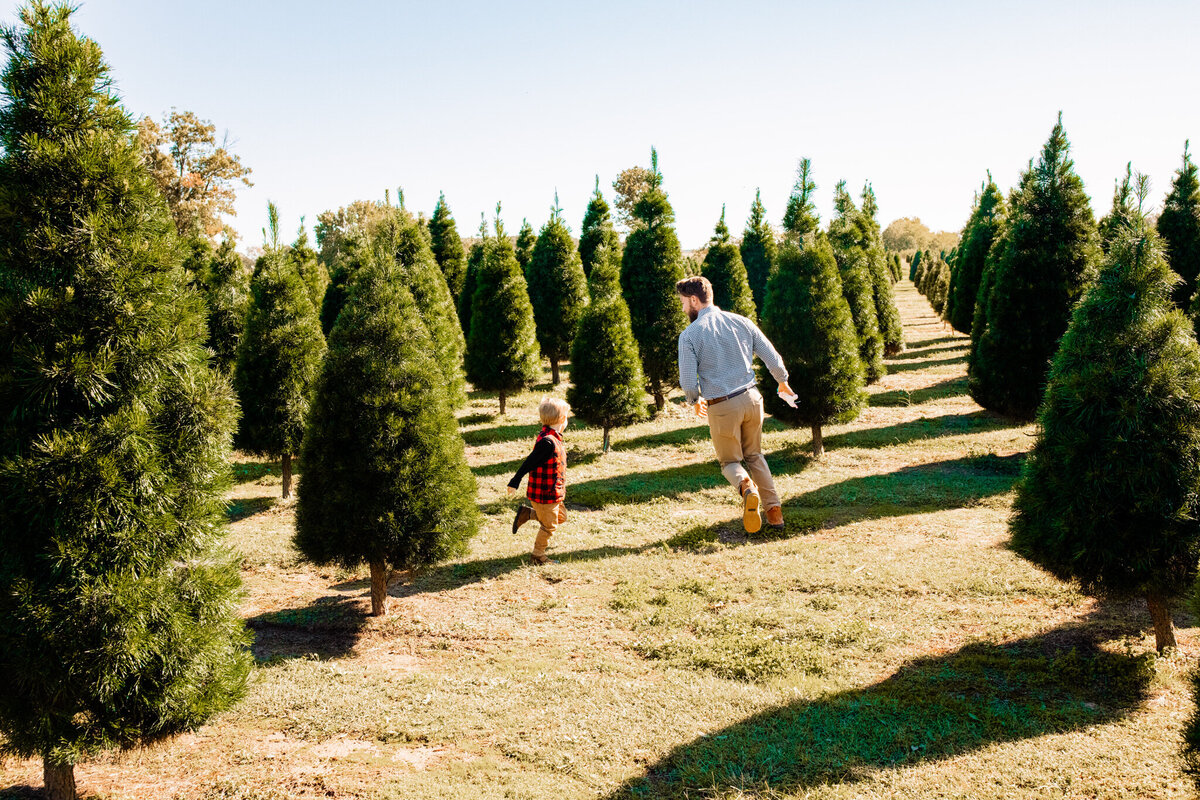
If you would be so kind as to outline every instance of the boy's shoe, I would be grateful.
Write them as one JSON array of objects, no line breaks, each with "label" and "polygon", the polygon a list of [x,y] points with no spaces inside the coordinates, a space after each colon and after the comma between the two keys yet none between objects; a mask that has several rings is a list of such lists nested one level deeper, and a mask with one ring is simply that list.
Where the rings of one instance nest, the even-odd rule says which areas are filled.
[{"label": "boy's shoe", "polygon": [[531,559],[535,565],[543,566],[546,565],[557,564],[558,562],[545,555],[531,554]]},{"label": "boy's shoe", "polygon": [[522,504],[518,509],[512,525],[512,533],[516,533],[521,526],[535,517],[534,509],[530,506]]},{"label": "boy's shoe", "polygon": [[760,499],[758,488],[750,478],[744,478],[738,488],[743,498],[743,523],[745,531],[752,534],[759,531],[761,527],[761,516],[759,511]]},{"label": "boy's shoe", "polygon": [[784,524],[781,506],[773,506],[766,509],[766,525],[774,530],[781,531],[785,528]]}]

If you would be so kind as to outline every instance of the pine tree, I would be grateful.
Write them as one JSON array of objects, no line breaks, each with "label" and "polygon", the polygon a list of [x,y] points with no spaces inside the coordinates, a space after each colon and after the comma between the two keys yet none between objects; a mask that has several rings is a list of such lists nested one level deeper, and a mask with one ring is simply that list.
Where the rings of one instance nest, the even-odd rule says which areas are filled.
[{"label": "pine tree", "polygon": [[881,244],[875,243],[866,253],[868,267],[872,278],[874,302],[884,348],[884,355],[893,356],[901,352],[904,348],[903,325],[895,303],[892,276],[890,269],[891,260],[883,250]]},{"label": "pine tree", "polygon": [[1164,206],[1157,222],[1157,229],[1164,242],[1168,266],[1184,280],[1174,289],[1174,299],[1177,306],[1187,310],[1197,292],[1198,280],[1200,276],[1200,181],[1197,174],[1197,167],[1191,159],[1185,142],[1183,161],[1173,180],[1171,189],[1164,202]]},{"label": "pine tree", "polygon": [[806,235],[813,234],[818,230],[819,220],[812,201],[812,196],[817,187],[812,178],[811,160],[803,157],[798,164],[797,177],[786,207],[783,219],[784,236],[795,242],[800,242]]},{"label": "pine tree", "polygon": [[364,233],[355,233],[342,242],[333,255],[330,270],[330,281],[323,298],[319,314],[322,332],[327,337],[332,330],[338,315],[347,301],[352,283],[357,272],[365,266],[370,257],[370,244],[368,236]]},{"label": "pine tree", "polygon": [[524,218],[515,243],[515,256],[523,272],[527,272],[537,240],[537,236],[528,222]]},{"label": "pine tree", "polygon": [[910,262],[909,280],[916,284],[920,273],[920,263],[923,257],[922,251],[918,250],[914,252],[914,253]]},{"label": "pine tree", "polygon": [[765,208],[761,201],[760,190],[756,189],[756,195],[740,246],[740,253],[747,275],[756,309],[761,310],[765,301],[766,288],[769,278],[773,274],[776,255],[776,245],[773,231],[767,221]]},{"label": "pine tree", "polygon": [[968,359],[968,364],[974,363],[979,343],[987,323],[987,309],[989,305],[999,261],[1007,249],[1008,228],[1006,216],[999,219],[992,245],[985,260],[975,304],[975,309],[971,330],[971,344]]},{"label": "pine tree", "polygon": [[723,205],[721,216],[716,226],[704,260],[701,274],[712,283],[714,305],[724,310],[742,315],[753,321],[757,321],[757,314],[747,276],[738,247],[730,242],[730,233],[725,221],[725,210]]},{"label": "pine tree", "polygon": [[971,394],[980,405],[1016,419],[1032,420],[1042,398],[1048,366],[1068,322],[1070,310],[1093,279],[1100,254],[1096,227],[1082,182],[1074,172],[1060,115],[1037,165],[1024,172],[1010,205],[1010,220],[1004,250],[997,262],[983,329],[968,370]]},{"label": "pine tree", "polygon": [[1185,315],[1173,307],[1171,293],[1177,278],[1167,268],[1156,236],[1147,224],[1135,218],[1134,225],[1116,236],[1097,282],[1076,308],[1050,370],[1044,402],[1039,413],[1039,433],[1018,488],[1011,525],[1013,549],[1065,580],[1078,580],[1086,592],[1146,597],[1153,618],[1158,652],[1175,645],[1169,605],[1192,589],[1200,554],[1200,351]]},{"label": "pine tree", "polygon": [[828,237],[840,270],[843,290],[850,308],[860,342],[860,356],[868,383],[873,383],[886,374],[883,358],[884,345],[875,304],[875,285],[871,275],[868,256],[861,244],[870,237],[864,222],[845,188],[845,181],[840,181],[835,190],[835,215],[830,222]]},{"label": "pine tree", "polygon": [[861,197],[862,202],[861,211],[863,221],[869,230],[871,242],[881,239],[881,227],[877,219],[878,209],[877,199],[872,186],[868,180],[864,185]]},{"label": "pine tree", "polygon": [[928,299],[935,312],[940,315],[944,314],[951,278],[951,267],[945,259],[939,259],[930,274],[928,285]]},{"label": "pine tree", "polygon": [[327,268],[319,261],[316,251],[309,245],[308,236],[302,221],[297,239],[287,251],[287,255],[308,291],[310,301],[315,309],[321,309],[325,292],[329,284],[330,279]]},{"label": "pine tree", "polygon": [[893,283],[900,281],[903,275],[901,256],[897,253],[893,253],[891,256],[891,271]]},{"label": "pine tree", "polygon": [[583,220],[579,242],[579,251],[585,277],[590,277],[591,270],[598,259],[596,252],[603,245],[607,250],[607,257],[620,254],[620,244],[619,237],[613,226],[610,209],[599,188],[599,179],[597,174],[594,191]]},{"label": "pine tree", "polygon": [[466,356],[466,375],[477,390],[498,392],[500,415],[505,414],[507,394],[531,387],[538,379],[540,356],[532,307],[522,271],[516,259],[512,244],[505,234],[497,206],[496,235],[485,240],[482,260],[477,274]]},{"label": "pine tree", "polygon": [[575,415],[585,422],[603,428],[602,452],[608,452],[611,430],[638,422],[646,417],[645,381],[627,307],[620,291],[617,255],[602,243],[593,253],[594,260],[589,282],[591,302],[583,312],[571,353],[571,385],[567,392],[567,399]]},{"label": "pine tree", "polygon": [[456,304],[462,295],[466,269],[466,257],[462,241],[457,232],[455,221],[447,204],[443,193],[439,192],[439,198],[428,224],[431,249],[435,259],[444,276]]},{"label": "pine tree", "polygon": [[239,447],[253,453],[282,458],[282,497],[291,496],[292,457],[300,448],[313,389],[326,348],[317,313],[291,254],[278,246],[277,228],[272,231],[272,245],[258,260],[251,284],[252,299],[244,333],[239,346],[235,383],[243,412],[237,438]]},{"label": "pine tree", "polygon": [[634,206],[635,229],[629,234],[622,260],[621,281],[623,294],[630,312],[633,331],[638,343],[644,372],[657,409],[661,410],[665,403],[665,391],[678,384],[678,337],[688,323],[677,298],[676,283],[684,278],[681,249],[673,226],[674,212],[662,187],[662,176],[658,169],[656,152],[652,147],[650,186]]},{"label": "pine tree", "polygon": [[1112,244],[1124,230],[1128,229],[1134,222],[1137,212],[1133,205],[1133,175],[1130,161],[1123,179],[1115,184],[1112,208],[1109,213],[1100,219],[1097,226],[1102,251],[1107,255]]},{"label": "pine tree", "polygon": [[187,286],[173,220],[136,148],[133,122],[118,102],[99,46],[71,29],[72,7],[34,2],[19,11],[19,23],[0,32],[7,54],[0,111],[0,417],[0,682],[0,735],[8,753],[43,759],[46,798],[65,800],[75,798],[74,763],[102,750],[138,747],[194,728],[241,697],[249,671],[248,641],[238,615],[240,574],[222,546],[230,438],[238,411],[227,378],[209,366],[203,298]]},{"label": "pine tree", "polygon": [[483,262],[488,237],[486,224],[482,212],[478,238],[472,245],[468,254],[462,292],[458,300],[458,313],[461,326],[465,337],[469,335],[473,302],[478,272]]},{"label": "pine tree", "polygon": [[989,251],[1007,211],[1003,196],[988,172],[988,181],[981,190],[978,202],[963,232],[953,286],[953,302],[946,320],[957,330],[963,333],[971,333],[981,280]]},{"label": "pine tree", "polygon": [[[385,614],[388,567],[408,569],[430,565],[466,551],[467,541],[478,531],[475,479],[468,466],[440,365],[433,356],[436,345],[406,284],[408,279],[399,263],[380,262],[361,271],[331,337],[309,417],[303,448],[304,473],[299,484],[295,544],[311,562],[355,568],[366,562],[370,566],[372,614]],[[414,222],[411,233],[424,244],[424,239]]]},{"label": "pine tree", "polygon": [[556,193],[551,217],[537,237],[530,262],[526,270],[529,295],[536,325],[537,337],[542,354],[549,359],[552,372],[552,385],[557,386],[560,381],[559,362],[569,356],[581,315],[588,301],[587,281],[584,275],[580,257],[568,228],[562,218]]},{"label": "pine tree", "polygon": [[821,426],[839,422],[848,422],[857,417],[865,403],[864,370],[859,355],[858,339],[849,306],[843,293],[837,264],[827,239],[818,235],[802,248],[790,240],[780,248],[777,270],[769,282],[762,320],[764,333],[779,351],[789,370],[789,383],[798,394],[797,408],[793,409],[778,398],[773,379],[766,372],[761,376],[760,387],[768,411],[777,418],[790,423],[811,426],[814,455],[820,457],[824,451]]}]

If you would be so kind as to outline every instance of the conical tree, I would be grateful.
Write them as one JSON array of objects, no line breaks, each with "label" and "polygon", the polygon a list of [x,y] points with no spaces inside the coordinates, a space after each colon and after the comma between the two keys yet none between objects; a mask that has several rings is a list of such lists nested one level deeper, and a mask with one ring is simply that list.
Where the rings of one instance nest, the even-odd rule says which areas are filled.
[{"label": "conical tree", "polygon": [[431,249],[435,259],[457,304],[462,293],[466,269],[466,257],[462,241],[457,231],[455,221],[447,204],[443,193],[440,192],[438,201],[428,224]]},{"label": "conical tree", "polygon": [[979,200],[963,232],[952,290],[954,299],[946,319],[955,329],[963,333],[971,333],[979,289],[987,256],[1007,211],[1003,196],[988,172],[988,179],[979,196]]},{"label": "conical tree", "polygon": [[309,245],[308,236],[302,221],[297,239],[287,251],[287,255],[304,284],[308,292],[310,300],[314,308],[319,310],[322,306],[324,295],[330,281],[328,271],[318,258],[317,252]]},{"label": "conical tree", "polygon": [[776,244],[773,231],[767,221],[765,208],[761,201],[760,190],[756,189],[756,195],[740,245],[740,253],[747,275],[756,309],[761,311],[765,298],[767,282],[773,273],[776,255]]},{"label": "conical tree", "polygon": [[1013,549],[1065,580],[1076,580],[1089,592],[1146,598],[1153,617],[1158,652],[1175,645],[1170,603],[1191,591],[1200,558],[1200,352],[1185,314],[1174,308],[1170,295],[1177,278],[1168,270],[1154,232],[1141,221],[1117,236],[1096,283],[1076,309],[1053,362],[1039,418],[1039,433],[1017,491],[1011,528]]},{"label": "conical tree", "polygon": [[244,329],[249,303],[249,277],[241,258],[236,252],[233,240],[226,238],[208,260],[198,278],[198,285],[205,299],[207,308],[207,347],[212,351],[215,364],[226,374],[231,373],[236,362],[237,350]]},{"label": "conical tree", "polygon": [[583,312],[571,353],[571,385],[567,391],[567,399],[575,415],[589,424],[601,427],[603,431],[602,452],[608,452],[611,429],[636,423],[646,416],[645,381],[627,307],[619,288],[618,258],[603,244],[594,251],[594,264],[589,280],[591,302]]},{"label": "conical tree", "polygon": [[71,29],[72,7],[34,2],[19,11],[19,23],[0,32],[7,53],[0,110],[0,400],[0,695],[0,737],[7,752],[43,760],[46,798],[72,800],[76,795],[74,763],[99,751],[139,747],[191,729],[241,698],[251,665],[239,613],[239,572],[222,545],[230,437],[236,421],[236,403],[227,379],[209,365],[203,299],[186,285],[174,223],[135,146],[132,121],[118,103],[99,46]]},{"label": "conical tree", "polygon": [[406,211],[395,209],[392,214],[380,221],[373,232],[374,260],[384,267],[395,263],[400,269],[399,274],[413,297],[431,335],[433,354],[443,373],[445,394],[452,408],[462,407],[466,400],[465,383],[463,373],[465,340],[458,323],[452,296],[418,223]]},{"label": "conical tree", "polygon": [[538,235],[531,259],[526,271],[530,301],[532,303],[538,341],[542,354],[549,359],[552,372],[552,385],[557,386],[560,381],[559,362],[570,355],[579,320],[588,300],[588,292],[580,258],[569,230],[562,218],[556,194],[551,217]]},{"label": "conical tree", "polygon": [[497,206],[496,236],[486,239],[482,261],[478,270],[472,308],[470,333],[467,339],[466,376],[478,390],[498,392],[500,415],[505,414],[507,395],[531,387],[538,379],[540,356],[533,313],[524,277],[510,241],[505,235]]},{"label": "conical tree", "polygon": [[944,314],[951,278],[951,268],[945,259],[938,259],[934,268],[930,273],[928,281],[928,299],[935,312],[940,315]]},{"label": "conical tree", "polygon": [[861,212],[863,221],[867,228],[872,242],[881,239],[881,227],[877,219],[878,209],[877,198],[869,181],[864,184],[861,199]]},{"label": "conical tree", "polygon": [[[372,614],[385,614],[388,567],[408,569],[430,565],[463,552],[478,526],[475,479],[468,466],[441,369],[433,355],[436,348],[398,263],[371,264],[357,275],[350,298],[333,330],[315,395],[303,447],[304,472],[298,490],[295,543],[307,559],[319,564],[338,564],[348,568],[370,565]],[[415,223],[411,234],[425,242]]]},{"label": "conical tree", "polygon": [[478,238],[472,245],[468,253],[462,292],[458,300],[458,314],[464,337],[469,336],[473,301],[476,287],[478,272],[483,262],[486,242],[488,237],[486,224],[482,212]]},{"label": "conical tree", "polygon": [[738,247],[730,242],[730,233],[725,221],[725,210],[723,205],[721,216],[716,226],[705,257],[701,273],[712,284],[714,304],[721,309],[742,315],[757,322],[756,308]]},{"label": "conical tree", "polygon": [[886,356],[893,356],[904,350],[904,341],[902,321],[895,303],[892,276],[890,269],[891,260],[879,244],[875,244],[866,252],[867,264],[871,274],[875,307]]},{"label": "conical tree", "polygon": [[1032,420],[1043,395],[1047,368],[1069,319],[1070,310],[1093,279],[1100,254],[1096,226],[1081,179],[1075,174],[1060,116],[1036,166],[1032,165],[1023,175],[1011,202],[1009,228],[993,281],[983,330],[969,368],[970,391],[976,401],[987,408],[1017,419]]},{"label": "conical tree", "polygon": [[818,236],[802,248],[790,240],[780,248],[777,270],[769,282],[762,320],[763,332],[776,346],[789,370],[789,383],[798,394],[797,408],[792,408],[779,399],[770,376],[763,374],[760,387],[768,411],[782,421],[811,427],[814,455],[819,457],[824,453],[822,427],[837,422],[847,422],[857,417],[865,403],[864,372],[859,355],[858,339],[849,307],[842,290],[839,271],[829,243],[823,236]]},{"label": "conical tree", "polygon": [[[237,438],[239,447],[253,453],[280,458],[282,463],[282,497],[291,496],[292,457],[300,448],[313,389],[325,351],[325,344],[318,317],[307,290],[288,251],[273,245],[259,258],[251,284],[252,299],[245,330],[239,346],[235,383],[242,408],[242,416]],[[277,242],[277,232],[271,238]]]},{"label": "conical tree", "polygon": [[901,256],[897,253],[893,253],[891,256],[891,270],[893,282],[897,282],[901,280],[903,275]]},{"label": "conical tree", "polygon": [[355,233],[342,243],[333,255],[330,271],[330,282],[325,292],[319,312],[322,332],[327,337],[332,330],[338,315],[348,299],[351,286],[357,272],[365,266],[370,257],[370,243],[365,233]]},{"label": "conical tree", "polygon": [[914,252],[914,253],[910,261],[909,278],[914,284],[917,283],[920,267],[920,263],[923,257],[922,251],[918,250]]},{"label": "conical tree", "polygon": [[1104,253],[1108,253],[1112,244],[1121,233],[1133,224],[1137,211],[1134,206],[1133,177],[1131,162],[1129,162],[1122,180],[1115,183],[1113,202],[1110,212],[1099,220],[1097,226],[1101,248]]},{"label": "conical tree", "polygon": [[678,301],[675,285],[684,278],[681,249],[673,226],[674,212],[662,187],[662,176],[658,169],[656,152],[652,147],[650,186],[634,206],[633,214],[637,224],[628,237],[622,260],[621,282],[649,389],[659,410],[664,407],[666,390],[678,384],[678,337],[688,323]]},{"label": "conical tree", "polygon": [[599,188],[599,180],[597,175],[594,191],[586,210],[582,224],[579,242],[579,251],[585,276],[589,276],[594,265],[598,259],[596,252],[602,246],[607,249],[606,257],[611,258],[614,254],[619,255],[620,251],[619,237],[613,226],[610,209]]},{"label": "conical tree", "polygon": [[529,222],[523,218],[522,224],[515,242],[515,256],[523,272],[527,271],[533,255],[533,251],[537,241],[537,236]]},{"label": "conical tree", "polygon": [[1174,300],[1180,308],[1187,309],[1197,292],[1198,279],[1200,275],[1200,184],[1195,163],[1191,160],[1186,141],[1183,161],[1174,178],[1157,223],[1157,229],[1164,242],[1168,266],[1184,280],[1174,289]]},{"label": "conical tree", "polygon": [[969,366],[975,360],[979,342],[987,325],[987,311],[999,263],[1008,246],[1007,240],[1008,234],[1007,216],[999,219],[992,245],[985,260],[975,304],[975,309],[971,331],[971,344],[968,359]]},{"label": "conical tree", "polygon": [[835,215],[830,221],[828,237],[840,270],[842,287],[851,311],[860,342],[860,356],[868,383],[873,383],[887,373],[883,361],[884,345],[875,304],[875,283],[871,274],[868,256],[860,245],[870,237],[865,224],[845,188],[845,181],[840,181],[835,190]]},{"label": "conical tree", "polygon": [[811,159],[802,157],[797,168],[797,177],[787,204],[783,220],[784,236],[798,243],[807,235],[813,234],[818,230],[819,220],[811,198],[817,187],[812,178]]}]

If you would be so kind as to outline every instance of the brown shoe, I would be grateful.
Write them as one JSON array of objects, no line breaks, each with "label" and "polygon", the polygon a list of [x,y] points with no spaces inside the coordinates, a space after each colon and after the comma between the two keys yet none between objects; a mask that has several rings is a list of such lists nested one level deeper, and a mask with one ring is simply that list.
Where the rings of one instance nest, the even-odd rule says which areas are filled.
[{"label": "brown shoe", "polygon": [[535,517],[534,509],[530,506],[522,504],[517,511],[512,526],[512,533],[516,533],[521,526]]},{"label": "brown shoe", "polygon": [[738,487],[743,499],[743,523],[745,531],[752,534],[759,531],[761,527],[760,502],[760,495],[757,487],[751,479],[745,477]]},{"label": "brown shoe", "polygon": [[556,560],[550,559],[547,555],[531,554],[531,559],[535,565],[544,566],[558,563]]},{"label": "brown shoe", "polygon": [[773,506],[766,509],[766,523],[769,528],[780,531],[784,529],[784,524],[781,506]]}]

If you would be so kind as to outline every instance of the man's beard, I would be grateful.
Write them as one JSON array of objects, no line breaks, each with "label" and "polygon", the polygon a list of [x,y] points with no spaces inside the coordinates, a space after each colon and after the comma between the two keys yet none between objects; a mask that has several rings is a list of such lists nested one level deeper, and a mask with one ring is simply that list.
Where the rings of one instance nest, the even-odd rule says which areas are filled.
[{"label": "man's beard", "polygon": [[686,311],[689,321],[693,322],[697,319],[698,315],[698,310],[689,307]]}]

